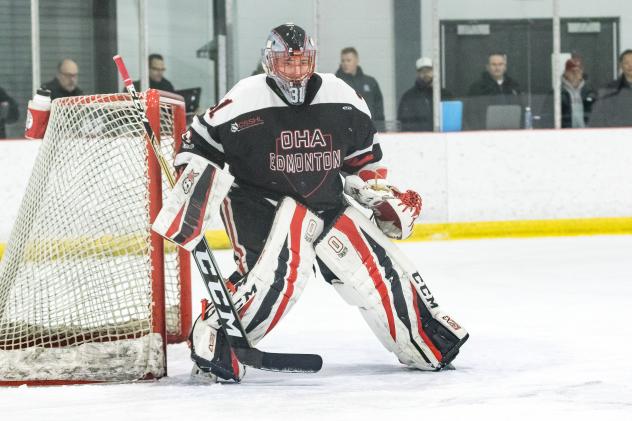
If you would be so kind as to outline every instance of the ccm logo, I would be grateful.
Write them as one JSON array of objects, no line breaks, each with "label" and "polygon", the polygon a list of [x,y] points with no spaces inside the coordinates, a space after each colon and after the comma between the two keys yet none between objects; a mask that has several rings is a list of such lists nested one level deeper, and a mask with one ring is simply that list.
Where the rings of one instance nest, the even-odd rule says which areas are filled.
[{"label": "ccm logo", "polygon": [[224,325],[227,335],[234,337],[243,337],[242,333],[235,315],[230,305],[230,299],[222,289],[220,277],[214,275],[214,270],[212,266],[212,259],[205,248],[200,249],[199,244],[193,253],[199,268],[203,274],[208,276],[208,280],[205,281],[210,291],[209,292],[215,296],[212,299],[214,306],[218,313],[220,319],[224,321]]},{"label": "ccm logo", "polygon": [[441,318],[446,321],[448,325],[452,327],[454,330],[458,330],[461,328],[460,325],[450,318],[449,316],[445,315]]},{"label": "ccm logo", "polygon": [[328,239],[327,243],[337,255],[341,258],[345,256],[347,252],[347,247],[335,236],[333,236]]}]

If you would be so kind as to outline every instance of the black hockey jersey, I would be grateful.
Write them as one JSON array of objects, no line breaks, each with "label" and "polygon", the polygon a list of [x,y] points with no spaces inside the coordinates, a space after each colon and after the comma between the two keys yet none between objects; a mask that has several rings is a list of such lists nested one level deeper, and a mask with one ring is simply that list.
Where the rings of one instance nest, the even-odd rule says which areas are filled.
[{"label": "black hockey jersey", "polygon": [[289,196],[315,210],[325,210],[340,206],[342,202],[342,181],[340,175],[357,173],[362,167],[379,161],[382,155],[368,108],[364,100],[344,82],[331,74],[314,74],[308,82],[305,103],[297,106],[287,104],[272,79],[261,74],[243,79],[215,106],[202,115],[196,116],[191,126],[183,137],[182,145],[175,162],[176,166],[185,165],[194,153],[222,166],[227,163],[237,185],[260,190],[264,196],[276,200],[284,196]]}]

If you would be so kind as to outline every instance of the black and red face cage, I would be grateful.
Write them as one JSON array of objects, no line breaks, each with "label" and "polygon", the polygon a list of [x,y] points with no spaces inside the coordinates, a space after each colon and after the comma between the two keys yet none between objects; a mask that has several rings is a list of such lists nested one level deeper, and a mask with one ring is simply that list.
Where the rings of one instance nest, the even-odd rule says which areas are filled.
[{"label": "black and red face cage", "polygon": [[305,51],[269,51],[268,63],[271,73],[288,82],[299,82],[310,78],[315,71],[316,55],[316,50],[309,50]]}]

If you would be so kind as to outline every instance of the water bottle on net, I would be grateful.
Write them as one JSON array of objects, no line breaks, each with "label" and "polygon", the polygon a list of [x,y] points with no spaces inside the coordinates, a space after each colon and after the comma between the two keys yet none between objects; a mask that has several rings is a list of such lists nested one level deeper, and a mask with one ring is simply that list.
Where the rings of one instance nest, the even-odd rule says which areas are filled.
[{"label": "water bottle on net", "polygon": [[38,89],[32,100],[29,101],[26,119],[25,137],[28,139],[43,139],[45,134],[50,114],[51,106],[51,91],[44,89]]}]

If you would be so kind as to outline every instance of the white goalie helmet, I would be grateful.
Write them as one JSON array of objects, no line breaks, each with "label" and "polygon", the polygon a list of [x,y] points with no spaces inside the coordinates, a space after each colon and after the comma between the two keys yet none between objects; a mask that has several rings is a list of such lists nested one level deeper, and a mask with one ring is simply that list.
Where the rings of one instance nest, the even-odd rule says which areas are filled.
[{"label": "white goalie helmet", "polygon": [[262,64],[266,74],[274,80],[287,101],[293,105],[304,104],[307,84],[315,71],[317,50],[313,39],[300,27],[291,23],[287,23],[273,29],[268,36],[265,47],[262,52]]}]

